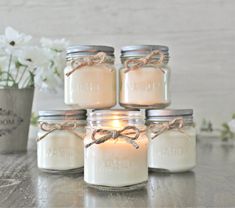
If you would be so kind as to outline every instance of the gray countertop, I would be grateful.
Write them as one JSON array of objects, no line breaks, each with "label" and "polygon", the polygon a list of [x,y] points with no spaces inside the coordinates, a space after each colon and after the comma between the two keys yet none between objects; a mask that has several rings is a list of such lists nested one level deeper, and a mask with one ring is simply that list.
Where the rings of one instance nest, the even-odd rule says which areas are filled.
[{"label": "gray countertop", "polygon": [[211,139],[201,138],[197,144],[197,167],[191,172],[176,174],[162,174],[150,173],[148,185],[144,190],[122,193],[98,191],[87,187],[83,180],[83,175],[53,175],[40,172],[37,168],[35,142],[31,139],[29,149],[27,153],[16,154],[12,155],[0,155],[0,207],[87,207],[91,208],[96,207],[235,207],[235,145],[228,143],[224,143],[216,139]]}]

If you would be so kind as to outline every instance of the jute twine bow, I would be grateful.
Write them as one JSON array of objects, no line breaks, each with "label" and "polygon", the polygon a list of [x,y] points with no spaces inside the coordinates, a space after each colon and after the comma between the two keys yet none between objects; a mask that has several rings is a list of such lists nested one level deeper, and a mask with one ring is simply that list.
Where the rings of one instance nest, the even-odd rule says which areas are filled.
[{"label": "jute twine bow", "polygon": [[98,52],[96,55],[84,57],[81,61],[81,58],[80,60],[78,59],[72,60],[70,64],[71,64],[72,70],[70,72],[66,73],[66,76],[69,76],[77,70],[81,68],[81,67],[88,66],[96,65],[104,63],[107,61],[107,54],[103,52]]},{"label": "jute twine bow", "polygon": [[[143,58],[135,59],[130,59],[125,61],[124,65],[126,69],[124,72],[126,73],[132,70],[134,70],[138,69],[143,66],[147,64],[162,64],[165,56],[164,55],[161,51],[157,50],[155,50],[150,53],[150,54]],[[156,55],[160,55],[160,56],[159,60],[154,59],[154,55],[155,57]],[[160,68],[160,70],[164,73],[165,73],[163,69]]]},{"label": "jute twine bow", "polygon": [[41,124],[40,122],[40,129],[46,132],[45,134],[38,138],[37,139],[36,141],[38,142],[43,139],[51,133],[58,130],[64,130],[69,132],[73,134],[77,137],[81,139],[83,138],[78,134],[75,131],[75,129],[81,127],[86,126],[84,125],[79,125],[75,123],[67,122],[61,124],[55,123],[50,123],[50,124],[46,122],[42,122]]},{"label": "jute twine bow", "polygon": [[163,133],[170,130],[175,129],[181,132],[182,133],[184,133],[184,131],[182,130],[184,126],[184,122],[183,118],[180,117],[180,118],[173,119],[172,121],[156,124],[156,123],[150,125],[150,128],[151,132],[155,135],[151,138],[154,139]]},{"label": "jute twine bow", "polygon": [[[125,139],[127,143],[130,143],[134,148],[138,149],[139,147],[139,145],[134,141],[139,138],[141,132],[137,127],[133,126],[128,126],[120,130],[114,130],[98,129],[94,130],[91,137],[93,141],[85,146],[87,148],[94,144],[100,144],[105,142],[111,139],[118,139],[119,137]],[[101,135],[103,134],[104,136],[97,138],[97,136]]]}]

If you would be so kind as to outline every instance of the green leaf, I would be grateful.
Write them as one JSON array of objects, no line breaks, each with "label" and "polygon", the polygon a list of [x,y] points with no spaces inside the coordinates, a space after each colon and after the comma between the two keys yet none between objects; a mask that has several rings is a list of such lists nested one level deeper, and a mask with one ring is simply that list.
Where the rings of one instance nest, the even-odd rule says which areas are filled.
[{"label": "green leaf", "polygon": [[29,72],[30,76],[29,86],[32,87],[34,86],[34,76],[35,78],[34,72],[33,74],[30,70]]},{"label": "green leaf", "polygon": [[39,117],[38,114],[37,116],[35,112],[32,112],[31,118],[31,122],[30,122],[32,126],[37,126]]},{"label": "green leaf", "polygon": [[222,126],[221,135],[221,139],[224,141],[228,141],[229,139],[233,139],[235,135],[234,134],[230,129],[227,123],[223,123]]},{"label": "green leaf", "polygon": [[203,119],[201,126],[200,130],[201,128],[201,131],[209,132],[212,132],[213,130],[213,126],[211,121],[207,121],[206,119]]},{"label": "green leaf", "polygon": [[18,60],[15,62],[15,67],[18,69],[23,66],[25,65],[21,64]]},{"label": "green leaf", "polygon": [[227,123],[223,123],[222,126],[226,131],[230,131],[230,129]]}]

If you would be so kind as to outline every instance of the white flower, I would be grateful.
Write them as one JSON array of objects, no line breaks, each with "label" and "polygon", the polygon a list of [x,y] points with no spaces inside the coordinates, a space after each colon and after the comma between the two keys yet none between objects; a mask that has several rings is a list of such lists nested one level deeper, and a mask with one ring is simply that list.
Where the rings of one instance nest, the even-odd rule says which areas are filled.
[{"label": "white flower", "polygon": [[34,84],[42,90],[53,91],[57,91],[63,84],[63,71],[65,67],[65,50],[68,45],[68,41],[64,39],[59,39],[53,40],[46,38],[41,38],[41,46],[37,47],[29,46],[28,44],[31,39],[31,36],[21,33],[10,27],[6,27],[4,35],[0,35],[0,81],[7,86],[16,86],[22,88],[34,85]]},{"label": "white flower", "polygon": [[47,56],[49,60],[50,65],[49,63],[47,67],[41,67],[36,70],[35,77],[35,83],[36,85],[41,91],[56,92],[63,86],[63,72],[65,65],[65,53],[63,52],[55,52],[54,50],[50,50],[44,47],[44,51]]},{"label": "white flower", "polygon": [[[46,91],[58,92],[63,86],[64,73],[63,72],[66,65],[66,56],[65,49],[67,45],[67,41],[63,39],[59,41],[59,40],[54,41],[46,39],[44,39],[44,43],[46,42],[49,44],[43,44],[44,48],[43,49],[48,52],[48,57],[50,60],[50,64],[48,68],[43,70],[37,71],[37,73],[35,79],[36,84],[39,86],[41,90]],[[63,43],[59,48],[58,46],[58,42]],[[53,43],[57,44],[53,46]]]},{"label": "white flower", "polygon": [[41,42],[42,47],[43,47],[53,50],[57,52],[61,52],[65,51],[66,47],[68,46],[69,42],[64,39],[59,39],[53,40],[46,38],[41,38],[40,42]]},{"label": "white flower", "polygon": [[234,134],[235,132],[235,119],[232,119],[229,123],[228,121],[228,125],[230,129]]},{"label": "white flower", "polygon": [[46,51],[41,49],[37,47],[26,47],[18,53],[18,60],[21,64],[26,66],[31,70],[35,69],[36,68],[47,68],[49,64],[49,62],[48,55]]},{"label": "white flower", "polygon": [[5,53],[5,51],[4,50],[0,48],[0,72],[5,71],[7,70],[9,62],[9,55]]},{"label": "white flower", "polygon": [[57,76],[59,76],[62,80],[64,77],[64,69],[66,65],[66,58],[65,53],[58,53],[54,55],[53,60],[53,66],[55,73],[56,71]]},{"label": "white flower", "polygon": [[48,69],[39,68],[38,70],[37,68],[36,74],[34,78],[36,86],[42,91],[52,92],[56,92],[58,88],[58,85],[60,85],[60,80],[52,70]]},{"label": "white flower", "polygon": [[31,39],[31,36],[27,35],[23,34],[25,33],[20,33],[14,29],[10,27],[7,27],[5,30],[5,34],[0,36],[0,48],[4,48],[7,53],[13,53],[13,50],[26,45]]},{"label": "white flower", "polygon": [[2,71],[6,71],[8,67],[8,61],[7,57],[3,56],[0,56],[0,73]]}]

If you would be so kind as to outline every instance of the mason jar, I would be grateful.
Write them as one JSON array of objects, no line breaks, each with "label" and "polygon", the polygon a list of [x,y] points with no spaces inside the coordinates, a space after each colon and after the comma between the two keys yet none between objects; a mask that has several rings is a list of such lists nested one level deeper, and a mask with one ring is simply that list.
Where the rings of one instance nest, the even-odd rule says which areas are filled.
[{"label": "mason jar", "polygon": [[83,141],[85,133],[86,119],[86,110],[52,110],[48,111],[39,111],[39,129],[37,141],[37,158],[38,168],[45,172],[60,173],[79,173],[83,172],[84,162],[84,152]]},{"label": "mason jar", "polygon": [[170,92],[169,87],[170,73],[170,69],[168,65],[169,57],[168,46],[152,45],[134,45],[122,47],[121,52],[121,61],[123,65],[120,70],[120,85],[119,83],[120,90],[119,95],[120,105],[127,108],[157,108],[161,109],[167,107],[170,103]]},{"label": "mason jar", "polygon": [[75,105],[80,108],[87,109],[97,109],[110,108],[116,104],[116,73],[114,65],[114,48],[107,46],[81,45],[77,45],[67,48],[67,66],[64,71],[65,75],[64,82],[65,82],[64,91],[64,98],[65,104],[70,105]]},{"label": "mason jar", "polygon": [[88,186],[103,190],[112,191],[127,191],[144,188],[148,179],[147,149],[148,145],[148,139],[145,133],[144,115],[138,110],[134,110],[130,111],[126,110],[97,110],[92,112],[88,116],[88,123],[86,135],[84,142],[85,144],[84,175],[84,179]]},{"label": "mason jar", "polygon": [[175,110],[171,109],[159,110],[153,109],[151,110],[147,110],[146,112],[148,131],[149,142],[148,157],[148,165],[150,170],[157,171],[177,172],[181,172],[190,170],[194,168],[196,164],[196,131],[194,126],[193,117],[193,109],[185,109]]}]

